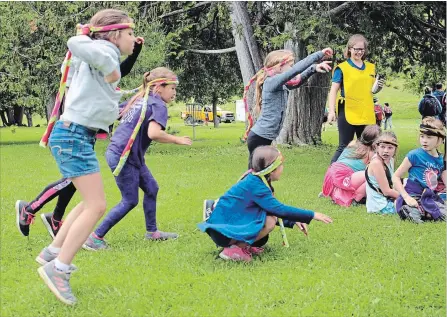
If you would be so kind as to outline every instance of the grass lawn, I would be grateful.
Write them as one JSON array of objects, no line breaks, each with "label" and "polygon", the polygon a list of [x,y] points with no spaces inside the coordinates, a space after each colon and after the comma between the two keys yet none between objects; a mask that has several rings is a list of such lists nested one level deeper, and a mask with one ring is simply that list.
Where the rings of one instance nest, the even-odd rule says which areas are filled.
[{"label": "grass lawn", "polygon": [[[61,177],[48,150],[37,145],[44,128],[0,129],[1,249],[0,284],[1,316],[446,316],[446,223],[428,223],[419,226],[399,220],[398,216],[368,215],[364,207],[343,208],[317,197],[325,173],[337,141],[337,130],[332,126],[322,135],[325,145],[318,147],[282,148],[286,161],[283,177],[275,186],[278,198],[285,203],[325,213],[334,219],[333,225],[311,222],[310,237],[306,238],[297,230],[287,230],[290,248],[282,248],[279,230],[272,233],[266,252],[248,264],[229,263],[216,258],[219,251],[208,237],[197,230],[196,224],[201,221],[203,199],[218,197],[233,184],[245,170],[247,163],[247,148],[239,142],[244,124],[220,124],[220,129],[198,126],[192,148],[154,143],[147,156],[147,164],[159,182],[158,223],[161,230],[178,232],[181,236],[177,241],[154,243],[143,240],[145,234],[141,191],[139,205],[106,236],[111,248],[102,252],[80,251],[74,262],[80,269],[72,275],[71,283],[79,304],[69,308],[58,301],[39,278],[36,270],[38,266],[34,259],[43,247],[51,241],[39,218],[32,227],[29,239],[22,237],[15,227],[14,203],[18,199],[31,200],[49,183]],[[394,123],[399,140],[399,163],[409,150],[417,147],[417,96],[402,94],[400,100],[393,88],[387,88],[379,96],[382,102],[389,101],[396,115]],[[120,201],[120,194],[104,159],[107,141],[98,141],[96,147],[101,166],[109,209]],[[180,130],[181,135],[192,135],[192,127],[186,127],[176,118],[169,125]],[[43,211],[48,213],[55,206],[52,201]],[[73,207],[79,200],[77,193],[69,207]]]}]

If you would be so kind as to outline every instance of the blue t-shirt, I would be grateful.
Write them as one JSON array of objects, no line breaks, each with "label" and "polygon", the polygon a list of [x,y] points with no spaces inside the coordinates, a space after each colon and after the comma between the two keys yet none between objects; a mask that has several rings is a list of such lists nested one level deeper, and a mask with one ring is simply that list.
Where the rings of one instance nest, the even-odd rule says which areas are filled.
[{"label": "blue t-shirt", "polygon": [[410,162],[412,166],[409,170],[409,179],[418,183],[425,188],[429,188],[433,190],[437,187],[439,179],[443,170],[443,155],[439,154],[437,158],[431,155],[426,151],[421,148],[419,148],[409,152],[406,156]]},{"label": "blue t-shirt", "polygon": [[[152,141],[148,135],[149,122],[154,121],[161,125],[163,131],[166,127],[168,117],[165,102],[157,95],[149,95],[145,118],[142,124],[133,144],[126,163],[131,164],[136,167],[140,167],[145,163],[144,156]],[[140,117],[143,102],[143,98],[139,98],[121,119],[119,124],[112,137],[108,149],[109,150],[117,154],[121,155]]]},{"label": "blue t-shirt", "polygon": [[[343,97],[345,97],[343,83],[343,75],[342,70],[338,67],[337,67],[334,72],[332,79],[332,82],[336,83],[340,83],[341,95]],[[356,66],[352,61],[353,60],[349,59],[347,61],[349,65],[355,68],[360,70],[364,70],[365,68],[365,64],[363,63],[361,67]]]},{"label": "blue t-shirt", "polygon": [[350,156],[353,154],[354,150],[353,148],[347,148],[349,147],[345,148],[340,156],[336,162],[341,163],[351,168],[354,172],[366,170],[366,166],[365,162],[361,159],[351,158]]}]

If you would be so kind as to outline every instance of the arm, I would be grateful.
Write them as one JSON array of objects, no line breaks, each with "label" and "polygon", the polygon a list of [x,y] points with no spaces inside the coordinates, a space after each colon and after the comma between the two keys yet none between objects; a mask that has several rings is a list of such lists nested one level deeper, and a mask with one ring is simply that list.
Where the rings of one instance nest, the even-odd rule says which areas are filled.
[{"label": "arm", "polygon": [[151,140],[156,141],[162,143],[170,143],[182,145],[191,145],[191,141],[189,137],[178,137],[171,135],[167,133],[163,130],[161,125],[155,121],[150,121],[148,129],[148,136]]},{"label": "arm", "polygon": [[338,90],[340,89],[341,83],[333,82],[332,83],[329,95],[329,104],[328,117],[327,122],[330,123],[334,121],[335,121],[335,110],[336,106],[337,94]]},{"label": "arm", "polygon": [[111,80],[120,75],[117,69],[119,65],[117,53],[112,49],[105,46],[97,41],[95,41],[85,35],[78,35],[70,38],[67,43],[68,48],[74,55],[94,68],[100,71]]},{"label": "arm", "polygon": [[[271,77],[270,83],[271,83],[272,90],[277,90],[282,87],[285,83],[298,75],[308,68],[313,64],[322,58],[324,54],[321,50],[308,56],[304,59],[296,63],[288,70],[284,72]],[[315,67],[314,69],[313,71],[315,71]]]},{"label": "arm", "polygon": [[404,174],[408,172],[412,165],[407,156],[405,158],[399,167],[395,172],[392,178],[393,182],[393,186],[400,194],[406,203],[410,206],[418,206],[418,205],[417,201],[408,194],[400,180]]},{"label": "arm", "polygon": [[[374,176],[376,179],[379,185],[379,187],[382,192],[385,196],[394,198],[395,199],[399,196],[399,192],[391,188],[390,188],[383,165],[378,159],[374,159],[370,164],[368,169],[369,175]],[[400,178],[399,181],[400,183]]]},{"label": "arm", "polygon": [[264,184],[261,185],[265,187],[260,190],[255,190],[255,193],[253,193],[253,198],[254,202],[269,213],[273,215],[281,218],[285,218],[291,221],[298,222],[310,223],[314,216],[314,212],[313,211],[301,209],[290,206],[285,205],[278,201]]},{"label": "arm", "polygon": [[122,77],[124,77],[129,74],[133,67],[141,51],[143,44],[144,43],[141,43],[135,42],[133,53],[126,58],[120,65],[121,78]]}]

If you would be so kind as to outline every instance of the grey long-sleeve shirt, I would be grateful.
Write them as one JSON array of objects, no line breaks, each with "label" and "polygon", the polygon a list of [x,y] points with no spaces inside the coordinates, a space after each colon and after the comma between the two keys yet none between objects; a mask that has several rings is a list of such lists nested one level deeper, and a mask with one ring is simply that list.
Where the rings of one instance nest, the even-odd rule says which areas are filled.
[{"label": "grey long-sleeve shirt", "polygon": [[84,35],[69,38],[67,45],[74,57],[73,68],[73,75],[71,79],[70,88],[67,95],[64,113],[61,117],[61,120],[73,122],[90,128],[101,129],[107,131],[110,124],[114,122],[118,116],[118,103],[122,94],[116,90],[119,80],[113,83],[106,83],[104,77],[110,74],[115,70],[120,71],[120,51],[113,43],[103,40],[94,40]]},{"label": "grey long-sleeve shirt", "polygon": [[[270,140],[275,140],[279,134],[283,125],[288,96],[289,89],[294,89],[298,87],[313,74],[315,73],[315,65],[312,65],[325,55],[320,51],[312,54],[295,64],[287,71],[265,79],[263,86],[262,97],[262,107],[260,116],[251,130],[257,135]],[[285,84],[296,76],[301,73],[301,81],[300,85],[290,87],[286,87]]]}]

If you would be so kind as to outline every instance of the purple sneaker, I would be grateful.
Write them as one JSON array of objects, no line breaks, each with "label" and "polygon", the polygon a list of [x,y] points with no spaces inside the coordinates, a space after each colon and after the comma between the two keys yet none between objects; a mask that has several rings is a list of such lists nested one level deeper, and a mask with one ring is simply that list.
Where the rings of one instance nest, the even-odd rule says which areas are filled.
[{"label": "purple sneaker", "polygon": [[176,233],[164,232],[158,230],[154,232],[147,232],[145,236],[146,239],[149,240],[160,241],[171,240],[175,240],[180,236]]}]

